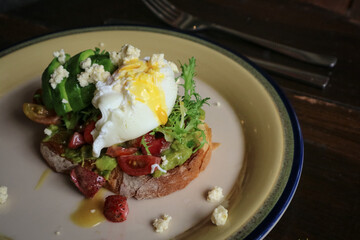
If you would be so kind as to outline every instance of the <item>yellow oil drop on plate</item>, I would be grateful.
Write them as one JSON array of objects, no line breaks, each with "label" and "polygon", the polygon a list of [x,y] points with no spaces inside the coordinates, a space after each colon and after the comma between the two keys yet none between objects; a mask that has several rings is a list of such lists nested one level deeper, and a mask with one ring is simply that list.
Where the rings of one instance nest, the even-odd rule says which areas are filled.
[{"label": "yellow oil drop on plate", "polygon": [[90,228],[95,226],[106,220],[106,219],[103,214],[103,209],[105,198],[104,200],[104,195],[106,191],[107,190],[101,189],[100,189],[98,193],[92,198],[87,199],[83,199],[79,204],[77,209],[71,214],[70,218],[73,223],[78,226],[86,228]]}]

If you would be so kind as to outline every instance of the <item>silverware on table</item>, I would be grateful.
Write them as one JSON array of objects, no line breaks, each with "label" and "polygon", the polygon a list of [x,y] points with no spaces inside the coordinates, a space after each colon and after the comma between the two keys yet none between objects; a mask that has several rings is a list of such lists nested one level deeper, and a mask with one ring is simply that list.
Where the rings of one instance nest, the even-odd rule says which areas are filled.
[{"label": "silverware on table", "polygon": [[324,88],[328,85],[330,78],[330,77],[298,69],[280,64],[260,59],[249,57],[248,57],[251,61],[255,63],[261,67],[269,71],[283,76],[288,77],[297,81],[314,87],[323,89]]},{"label": "silverware on table", "polygon": [[144,4],[162,20],[173,27],[183,30],[196,31],[207,29],[217,29],[237,36],[243,39],[280,53],[298,60],[317,65],[328,67],[334,67],[337,61],[336,57],[313,53],[311,52],[302,50],[274,42],[254,36],[232,29],[213,23],[204,21],[194,16],[179,9],[166,0],[143,0]]}]

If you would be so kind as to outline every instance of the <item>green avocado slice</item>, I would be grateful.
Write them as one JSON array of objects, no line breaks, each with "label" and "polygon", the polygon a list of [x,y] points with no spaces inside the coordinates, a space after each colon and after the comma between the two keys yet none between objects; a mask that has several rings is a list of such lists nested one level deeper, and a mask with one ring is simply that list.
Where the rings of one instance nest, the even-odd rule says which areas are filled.
[{"label": "green avocado slice", "polygon": [[[83,70],[80,66],[81,62],[96,53],[90,49],[82,52],[74,56],[70,59],[66,65],[66,68],[69,72],[69,78],[67,82],[65,87],[69,98],[69,102],[71,106],[75,112],[79,111],[88,106],[90,102],[86,96],[85,97],[83,88],[79,84],[77,77]],[[92,99],[92,96],[95,89],[96,88],[92,89],[86,88],[88,90],[86,95],[90,95]]]},{"label": "green avocado slice", "polygon": [[[45,70],[42,75],[42,99],[44,104],[47,109],[54,109],[54,101],[53,103],[54,97],[54,90],[51,86],[49,82],[51,78],[51,74],[53,74],[56,69],[61,65],[57,58],[54,58]],[[66,54],[66,62],[70,57],[70,55]]]}]

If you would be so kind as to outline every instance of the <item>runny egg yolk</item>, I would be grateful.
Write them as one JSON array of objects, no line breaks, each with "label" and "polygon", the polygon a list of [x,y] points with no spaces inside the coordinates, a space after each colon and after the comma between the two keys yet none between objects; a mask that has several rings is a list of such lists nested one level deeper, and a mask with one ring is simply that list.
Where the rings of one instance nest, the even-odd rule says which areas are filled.
[{"label": "runny egg yolk", "polygon": [[163,91],[160,86],[161,82],[164,78],[164,74],[160,73],[158,65],[153,65],[148,61],[142,61],[138,59],[135,59],[130,62],[118,70],[116,79],[126,79],[124,85],[126,90],[138,101],[146,104],[156,117],[161,125],[165,124],[168,119],[167,112],[168,108],[167,108],[165,99],[165,95]]}]

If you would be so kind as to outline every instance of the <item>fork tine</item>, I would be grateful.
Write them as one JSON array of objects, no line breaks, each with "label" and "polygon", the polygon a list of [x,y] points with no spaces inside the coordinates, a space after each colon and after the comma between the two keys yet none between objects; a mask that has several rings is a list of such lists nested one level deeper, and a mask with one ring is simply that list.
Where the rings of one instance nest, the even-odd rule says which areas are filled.
[{"label": "fork tine", "polygon": [[159,5],[158,1],[154,0],[143,0],[143,1],[148,8],[160,18],[169,24],[170,24],[177,18],[174,18],[174,16],[170,14],[160,6]]},{"label": "fork tine", "polygon": [[182,13],[182,11],[178,9],[178,8],[168,1],[166,0],[154,0],[156,1],[160,4],[159,5],[165,9],[167,9],[167,11],[172,13],[173,15],[177,17],[181,15]]}]

